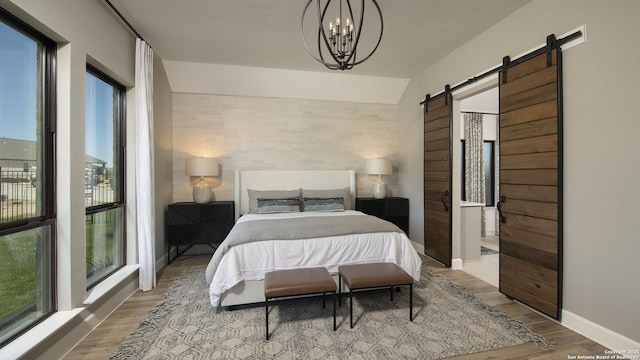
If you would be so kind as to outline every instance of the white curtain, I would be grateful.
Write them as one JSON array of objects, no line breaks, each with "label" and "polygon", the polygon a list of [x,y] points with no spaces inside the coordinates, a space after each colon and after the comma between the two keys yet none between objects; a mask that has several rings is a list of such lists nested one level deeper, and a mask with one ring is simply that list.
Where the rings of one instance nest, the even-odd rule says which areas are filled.
[{"label": "white curtain", "polygon": [[[465,152],[465,186],[466,200],[478,203],[486,204],[485,176],[484,167],[484,152],[483,129],[483,115],[478,113],[464,113],[464,120]],[[482,206],[481,217],[481,236],[486,237],[486,224],[484,206]]]},{"label": "white curtain", "polygon": [[136,122],[136,164],[135,168],[136,188],[136,210],[139,271],[139,288],[144,291],[150,290],[156,285],[155,266],[155,201],[154,192],[153,112],[153,49],[143,40],[137,37],[136,44],[135,84]]}]

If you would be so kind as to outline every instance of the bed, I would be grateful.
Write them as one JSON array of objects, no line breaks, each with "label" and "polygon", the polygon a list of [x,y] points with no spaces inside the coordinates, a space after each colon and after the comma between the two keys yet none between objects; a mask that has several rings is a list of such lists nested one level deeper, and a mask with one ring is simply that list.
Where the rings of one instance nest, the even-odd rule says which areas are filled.
[{"label": "bed", "polygon": [[[229,235],[215,252],[207,267],[206,274],[211,305],[221,307],[264,302],[263,285],[264,274],[269,271],[294,268],[324,266],[336,277],[339,265],[378,262],[392,262],[401,267],[417,281],[420,277],[421,260],[405,234],[392,224],[354,210],[356,187],[354,170],[250,170],[236,172],[236,224]],[[296,211],[294,198],[297,191],[301,211]]]}]

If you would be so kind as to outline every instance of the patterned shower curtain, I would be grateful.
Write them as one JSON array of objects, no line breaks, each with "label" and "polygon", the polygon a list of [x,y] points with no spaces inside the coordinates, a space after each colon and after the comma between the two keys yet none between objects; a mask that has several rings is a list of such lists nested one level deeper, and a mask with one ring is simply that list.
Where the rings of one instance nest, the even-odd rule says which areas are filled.
[{"label": "patterned shower curtain", "polygon": [[[478,113],[464,113],[464,120],[465,152],[465,184],[466,200],[478,203],[486,204],[484,164],[483,125],[483,115]],[[485,238],[486,234],[485,206],[483,205],[481,209],[481,236]]]}]

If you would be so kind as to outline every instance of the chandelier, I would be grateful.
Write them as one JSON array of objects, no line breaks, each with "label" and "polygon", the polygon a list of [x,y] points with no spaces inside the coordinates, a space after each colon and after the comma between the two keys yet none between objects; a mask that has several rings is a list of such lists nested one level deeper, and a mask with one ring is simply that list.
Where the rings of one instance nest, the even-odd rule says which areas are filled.
[{"label": "chandelier", "polygon": [[[376,0],[360,0],[359,16],[355,17],[353,8],[350,0],[328,0],[323,4],[322,0],[309,0],[304,8],[301,23],[301,35],[306,48],[313,58],[332,70],[348,70],[370,58],[377,49],[383,35],[383,17],[379,6]],[[371,2],[375,7],[379,16],[379,35],[375,44],[365,57],[358,57],[357,51],[361,39],[365,9],[365,2]],[[305,19],[313,1],[316,1],[317,15],[317,52],[312,51],[305,36]],[[315,23],[310,28],[316,30]],[[357,4],[358,0],[353,2]]]}]

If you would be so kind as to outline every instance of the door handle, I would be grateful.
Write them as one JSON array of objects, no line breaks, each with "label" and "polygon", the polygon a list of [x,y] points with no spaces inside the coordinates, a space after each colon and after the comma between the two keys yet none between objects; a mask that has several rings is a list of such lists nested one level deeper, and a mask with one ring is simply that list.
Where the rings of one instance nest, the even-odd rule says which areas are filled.
[{"label": "door handle", "polygon": [[506,196],[501,196],[496,206],[499,214],[499,218],[501,223],[506,223],[506,218],[502,213],[501,208],[501,204],[506,202],[507,200]]},{"label": "door handle", "polygon": [[445,199],[449,196],[449,192],[450,191],[446,190],[441,197],[441,201],[444,207],[444,211],[448,212],[449,210]]}]

